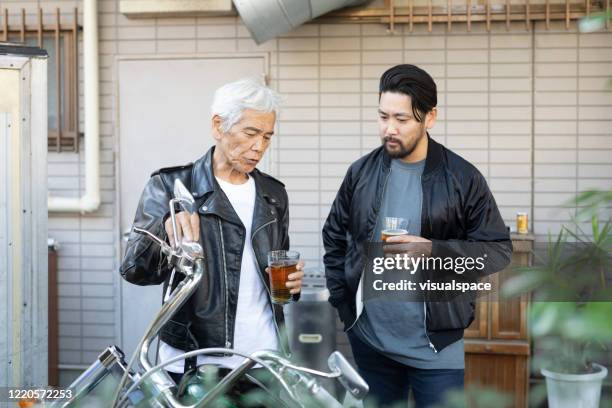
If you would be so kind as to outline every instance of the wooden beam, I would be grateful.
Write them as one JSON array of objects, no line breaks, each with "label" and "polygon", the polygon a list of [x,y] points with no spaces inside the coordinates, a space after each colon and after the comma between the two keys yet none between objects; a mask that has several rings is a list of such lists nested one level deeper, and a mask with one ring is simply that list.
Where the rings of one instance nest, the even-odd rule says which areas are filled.
[{"label": "wooden beam", "polygon": [[[427,24],[429,21],[429,15],[413,15],[413,24]],[[452,14],[452,23],[467,23],[467,15]],[[432,19],[434,24],[447,23],[447,15],[433,15]],[[545,12],[540,13],[531,13],[530,15],[531,21],[545,21]],[[506,22],[506,18],[504,14],[491,14],[491,22]],[[565,12],[551,13],[551,20],[564,20],[565,16]],[[409,23],[410,19],[408,16],[395,16],[396,24],[405,23]],[[486,15],[482,15],[472,15],[471,20],[473,22],[486,22]],[[580,18],[584,17],[584,13],[578,12],[572,12],[570,16],[572,20],[576,20]],[[525,15],[523,14],[511,16],[511,21],[521,21],[525,22]],[[383,24],[388,24],[388,17],[382,19]]]},{"label": "wooden beam", "polygon": [[509,31],[510,29],[510,0],[506,0],[505,10],[506,14],[506,31]]},{"label": "wooden beam", "polygon": [[61,151],[62,128],[62,124],[61,103],[62,103],[61,94],[62,89],[61,84],[61,58],[60,35],[60,9],[56,7],[56,23],[55,36],[54,38],[55,42],[56,62],[55,60],[56,76],[56,96],[57,118],[57,152]]},{"label": "wooden beam", "polygon": [[530,20],[530,1],[528,0],[526,0],[525,9],[525,16],[526,30],[529,31],[531,26]]},{"label": "wooden beam", "polygon": [[409,31],[412,32],[413,32],[413,27],[414,21],[413,16],[414,18],[413,9],[413,0],[410,1],[409,14]]},{"label": "wooden beam", "polygon": [[587,18],[588,17],[590,16],[590,0],[585,0],[586,4],[585,5]]},{"label": "wooden beam", "polygon": [[[43,22],[42,29],[43,34],[46,32],[51,33],[55,32],[57,28],[57,24],[44,24]],[[10,33],[21,33],[21,24],[18,25],[8,25],[6,30]],[[28,33],[38,32],[38,22],[34,25],[25,25],[25,32]],[[72,32],[73,28],[72,24],[60,24],[60,32]],[[80,32],[83,27],[79,26],[78,28]]]},{"label": "wooden beam", "polygon": [[74,11],[72,37],[72,43],[73,63],[70,64],[72,73],[73,75],[71,83],[71,93],[72,99],[69,107],[73,121],[72,126],[74,130],[74,151],[79,152],[79,125],[78,82],[79,84],[78,75],[78,34],[79,30],[78,21],[78,8],[75,6]]},{"label": "wooden beam", "polygon": [[26,24],[25,17],[25,10],[23,7],[21,10],[21,22],[20,37],[20,41],[23,43],[25,43],[25,28]]},{"label": "wooden beam", "polygon": [[6,8],[4,9],[3,28],[3,41],[8,41],[8,31],[9,33],[8,24],[8,9]]},{"label": "wooden beam", "polygon": [[[473,22],[480,22],[485,23],[504,22],[508,31],[512,28],[512,22],[523,21],[527,31],[532,29],[531,25],[532,21],[561,21],[574,20],[584,17],[586,13],[586,2],[579,5],[569,3],[569,11],[566,2],[554,3],[548,0],[548,14],[546,3],[538,4],[532,4],[527,0],[522,4],[512,4],[510,0],[506,0],[505,5],[499,8],[494,8],[490,2],[475,6],[471,0],[464,1],[464,10],[459,11],[456,3],[449,11],[449,3],[453,6],[452,0],[447,0],[444,6],[434,6],[430,1],[422,6],[417,7],[412,0],[404,7],[395,7],[393,15],[394,27],[398,24],[409,24],[409,31],[414,32],[414,24],[420,24],[425,23],[429,26],[435,24],[442,23],[452,28],[453,23],[459,22],[467,24],[469,31]],[[390,24],[390,14],[388,9],[376,9],[368,10],[366,14],[360,9],[356,10],[358,15],[350,16],[346,14],[340,16],[333,13],[317,18],[315,22],[336,23],[340,22]],[[600,7],[591,10],[601,12],[605,11],[607,3],[602,3]]]},{"label": "wooden beam", "polygon": [[43,17],[42,8],[38,8],[38,12],[37,19],[38,23],[37,32],[37,42],[38,46],[42,48],[43,46]]},{"label": "wooden beam", "polygon": [[386,3],[388,2],[389,12],[389,17],[390,21],[389,25],[389,29],[392,34],[395,32],[395,0],[385,0],[385,4]]}]

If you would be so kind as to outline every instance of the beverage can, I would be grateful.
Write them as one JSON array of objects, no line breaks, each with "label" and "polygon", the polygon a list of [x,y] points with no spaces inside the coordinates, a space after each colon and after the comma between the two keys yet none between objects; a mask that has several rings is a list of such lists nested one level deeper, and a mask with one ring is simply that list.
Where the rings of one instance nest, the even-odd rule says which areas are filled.
[{"label": "beverage can", "polygon": [[517,233],[520,234],[526,234],[529,232],[528,223],[528,214],[525,212],[518,212],[517,214],[516,221],[516,225]]}]

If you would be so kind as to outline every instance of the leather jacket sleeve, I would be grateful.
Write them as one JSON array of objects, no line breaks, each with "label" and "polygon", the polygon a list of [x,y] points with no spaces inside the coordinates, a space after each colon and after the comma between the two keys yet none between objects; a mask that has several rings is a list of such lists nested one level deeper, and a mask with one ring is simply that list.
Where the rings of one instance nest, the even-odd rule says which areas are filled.
[{"label": "leather jacket sleeve", "polygon": [[[149,238],[132,230],[130,233],[125,255],[120,268],[121,275],[129,282],[139,285],[150,285],[163,283],[169,272],[166,259],[161,253],[160,248]],[[156,174],[152,176],[144,189],[139,202],[134,220],[133,225],[146,230],[164,240],[168,239],[163,225],[169,214],[168,204],[171,197],[160,175]]]},{"label": "leather jacket sleeve", "polygon": [[471,276],[464,276],[469,279],[478,279],[482,277],[502,270],[510,263],[512,252],[512,245],[508,230],[505,225],[493,196],[483,175],[477,172],[472,179],[466,192],[465,214],[466,220],[466,239],[462,240],[457,239],[441,240],[432,239],[432,257],[467,257],[476,258],[485,256],[484,268],[479,271],[474,271]]},{"label": "leather jacket sleeve", "polygon": [[329,214],[322,231],[323,241],[325,252],[324,259],[327,287],[330,292],[329,302],[337,308],[346,303],[345,298],[346,283],[345,278],[344,261],[346,256],[347,246],[347,234],[349,223],[350,206],[352,198],[352,185],[351,168],[349,168],[333,203]]}]

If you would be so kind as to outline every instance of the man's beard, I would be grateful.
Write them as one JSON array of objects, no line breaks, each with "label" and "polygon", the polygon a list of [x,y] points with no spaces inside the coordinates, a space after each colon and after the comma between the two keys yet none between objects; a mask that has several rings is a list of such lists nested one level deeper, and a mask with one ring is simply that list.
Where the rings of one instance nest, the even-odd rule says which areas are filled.
[{"label": "man's beard", "polygon": [[[415,139],[412,143],[408,145],[404,145],[401,140],[388,136],[383,137],[383,142],[386,150],[389,155],[392,159],[402,159],[410,155],[415,149],[418,143],[424,135],[424,132],[420,136]],[[397,142],[399,146],[399,150],[391,150],[386,143],[390,141]]]}]

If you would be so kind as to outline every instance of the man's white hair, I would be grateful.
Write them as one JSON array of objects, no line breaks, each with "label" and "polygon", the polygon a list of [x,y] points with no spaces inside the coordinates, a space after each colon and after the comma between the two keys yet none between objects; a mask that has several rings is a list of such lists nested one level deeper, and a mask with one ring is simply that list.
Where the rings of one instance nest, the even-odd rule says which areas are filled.
[{"label": "man's white hair", "polygon": [[237,81],[225,84],[216,90],[211,107],[211,114],[220,116],[222,120],[222,130],[226,132],[241,119],[244,109],[250,109],[262,112],[274,112],[278,115],[280,100],[280,95],[270,88],[255,79],[249,78],[245,78]]}]

